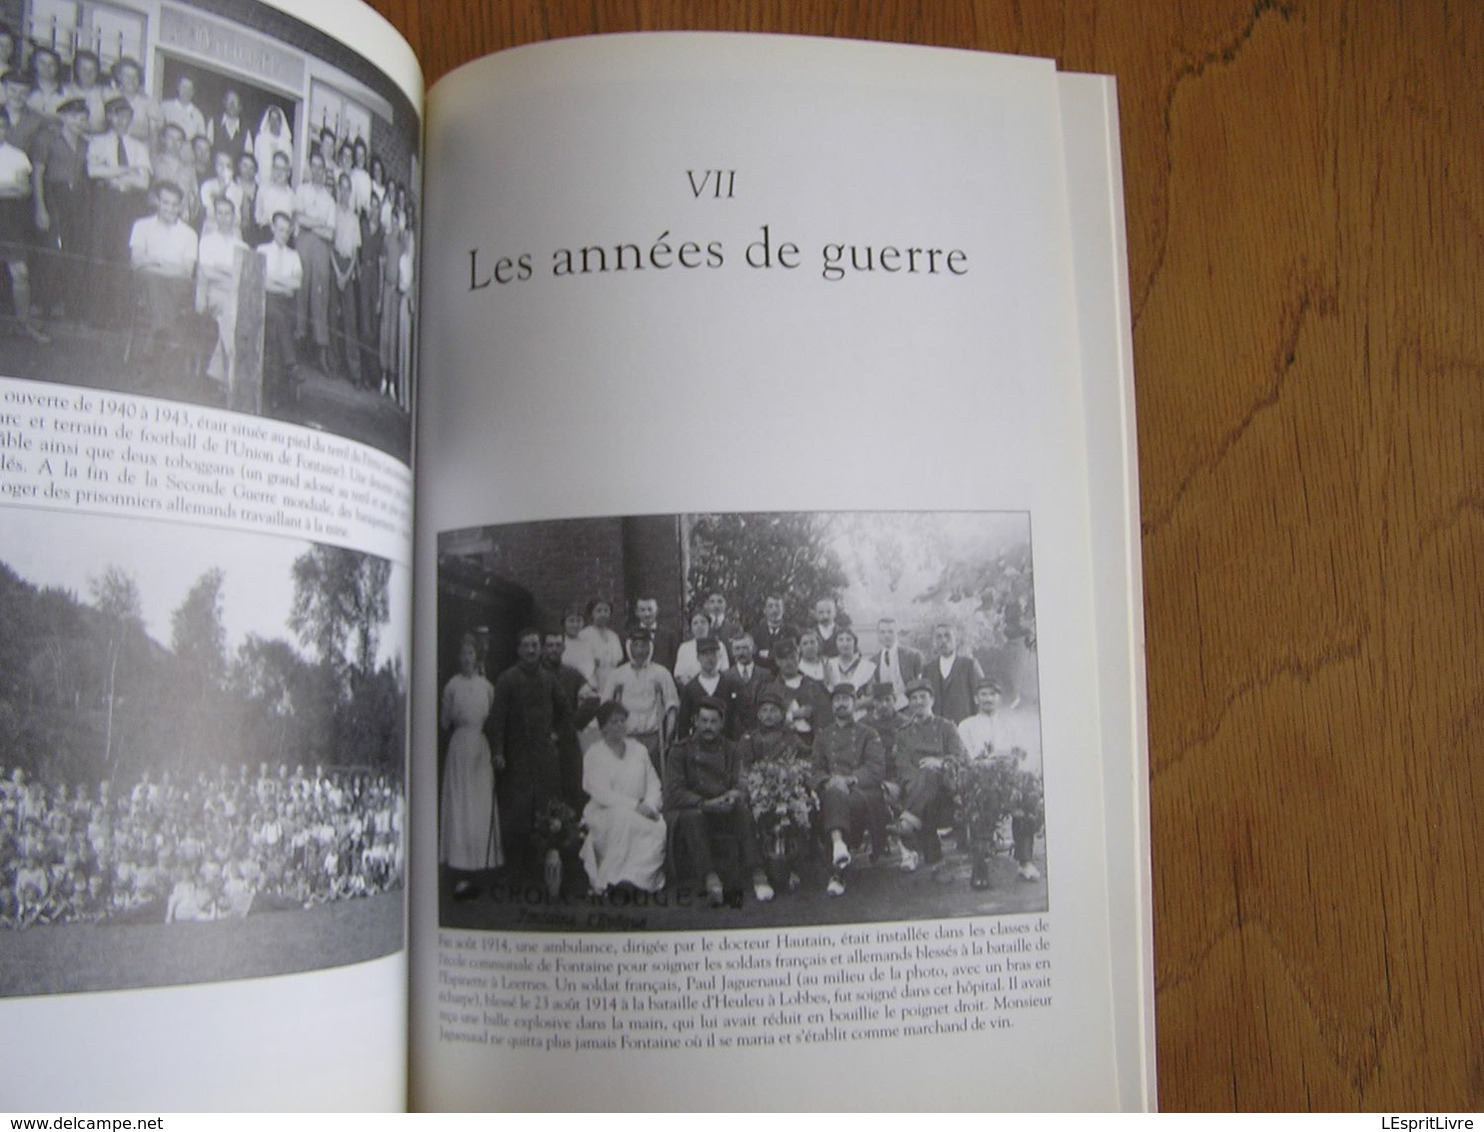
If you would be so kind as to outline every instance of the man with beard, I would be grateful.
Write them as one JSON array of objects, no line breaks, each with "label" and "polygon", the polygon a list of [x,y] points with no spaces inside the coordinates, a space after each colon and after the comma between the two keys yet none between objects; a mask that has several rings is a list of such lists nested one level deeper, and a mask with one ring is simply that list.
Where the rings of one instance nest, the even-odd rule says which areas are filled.
[{"label": "man with beard", "polygon": [[503,760],[506,769],[498,785],[500,824],[507,856],[514,863],[529,863],[528,838],[536,810],[552,798],[562,795],[562,776],[556,736],[573,733],[572,713],[554,675],[542,665],[542,634],[532,627],[519,633],[516,664],[496,679],[487,729],[492,755],[497,766]]},{"label": "man with beard", "polygon": [[760,865],[751,810],[742,780],[742,764],[738,747],[722,735],[725,706],[711,697],[701,701],[695,716],[695,732],[670,752],[663,781],[666,818],[682,861],[703,877],[709,901],[714,908],[725,902],[725,890],[717,865],[717,839],[729,836],[737,841],[743,868],[751,872],[755,895],[760,902],[772,900],[774,893]]},{"label": "man with beard", "polygon": [[566,637],[559,629],[543,633],[542,664],[554,677],[571,714],[572,728],[557,734],[557,741],[563,799],[576,810],[581,810],[586,799],[581,788],[582,768],[582,751],[577,735],[594,717],[600,702],[598,693],[579,671],[561,662]]},{"label": "man with beard", "polygon": [[773,679],[773,674],[754,660],[754,640],[750,634],[744,633],[731,641],[730,654],[734,664],[727,672],[736,678],[738,691],[734,703],[731,733],[735,738],[753,729],[756,724],[756,704],[763,687]]},{"label": "man with beard", "polygon": [[856,689],[847,682],[839,684],[830,695],[834,725],[817,733],[814,748],[814,778],[816,794],[820,797],[821,824],[830,837],[832,873],[826,891],[831,897],[845,894],[842,874],[852,861],[849,844],[857,843],[864,832],[870,834],[873,860],[879,857],[885,844],[886,815],[881,790],[885,761],[883,747],[876,731],[854,719]]}]

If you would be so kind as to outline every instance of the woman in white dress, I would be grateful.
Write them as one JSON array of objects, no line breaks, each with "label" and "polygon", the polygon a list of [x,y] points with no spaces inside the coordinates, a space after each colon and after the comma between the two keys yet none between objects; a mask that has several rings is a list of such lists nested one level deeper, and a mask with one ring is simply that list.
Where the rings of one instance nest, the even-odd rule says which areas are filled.
[{"label": "woman in white dress", "polygon": [[[473,635],[465,635],[460,649],[460,673],[451,678],[443,692],[440,725],[450,731],[441,800],[440,859],[456,874],[497,868],[503,864],[498,814],[495,799],[495,770],[502,769],[494,759],[483,729],[493,704],[494,688],[477,670],[477,650]],[[478,884],[468,876],[456,876],[453,891],[454,900],[469,900],[479,894]]]},{"label": "woman in white dress", "polygon": [[661,812],[661,784],[643,744],[626,736],[628,712],[618,701],[608,701],[599,709],[597,719],[603,738],[585,752],[583,786],[590,799],[582,815],[588,832],[580,853],[592,889],[599,893],[626,884],[650,893],[663,889],[666,828]]},{"label": "woman in white dress", "polygon": [[826,679],[825,664],[822,655],[822,645],[818,632],[812,628],[806,628],[801,633],[798,640],[798,668],[801,673],[823,684]]},{"label": "woman in white dress", "polygon": [[612,604],[606,600],[599,598],[589,602],[587,609],[587,626],[580,631],[579,639],[585,643],[593,658],[595,666],[593,685],[601,690],[606,688],[608,678],[626,659],[622,639],[610,626],[612,615]]},{"label": "woman in white dress", "polygon": [[858,692],[873,684],[876,670],[874,663],[859,653],[856,635],[853,629],[841,626],[836,633],[835,638],[838,656],[825,659],[826,686],[832,690],[840,683],[850,683]]},{"label": "woman in white dress", "polygon": [[564,637],[561,663],[578,671],[592,687],[602,691],[602,687],[597,681],[597,663],[588,641],[581,636],[586,623],[586,615],[583,607],[577,603],[567,607],[564,613],[563,626]]},{"label": "woman in white dress", "polygon": [[[681,643],[677,650],[675,666],[673,672],[677,688],[682,687],[693,679],[700,673],[701,669],[697,653],[697,642],[711,635],[711,623],[704,610],[697,610],[691,617],[691,638]],[[719,653],[719,670],[725,671],[730,665],[725,643],[721,643]]]},{"label": "woman in white dress", "polygon": [[288,156],[292,168],[296,156],[294,148],[292,131],[286,120],[282,110],[279,106],[270,104],[265,110],[253,143],[253,152],[257,165],[257,172],[260,179],[270,179],[274,154],[280,152]]}]

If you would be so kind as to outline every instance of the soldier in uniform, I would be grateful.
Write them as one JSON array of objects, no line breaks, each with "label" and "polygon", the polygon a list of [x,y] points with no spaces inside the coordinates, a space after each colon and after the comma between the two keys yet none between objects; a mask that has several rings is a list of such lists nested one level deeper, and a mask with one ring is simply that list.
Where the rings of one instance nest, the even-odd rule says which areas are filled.
[{"label": "soldier in uniform", "polygon": [[942,860],[942,848],[937,829],[952,818],[951,762],[966,763],[967,754],[955,724],[933,712],[933,688],[927,679],[920,678],[908,684],[909,716],[897,734],[895,749],[897,767],[902,776],[903,808],[896,829],[904,844],[901,867],[910,873],[921,863],[936,864]]},{"label": "soldier in uniform", "polygon": [[831,875],[826,892],[832,896],[844,895],[842,874],[852,860],[849,844],[857,843],[863,833],[870,833],[873,858],[879,855],[885,843],[886,812],[881,790],[886,759],[878,732],[854,719],[856,689],[846,681],[834,687],[830,701],[835,724],[816,733],[814,744],[814,781],[821,805],[821,822],[831,841]]},{"label": "soldier in uniform", "polygon": [[761,903],[771,900],[774,894],[759,859],[751,809],[742,777],[742,762],[738,745],[723,736],[725,704],[709,696],[696,708],[694,733],[671,749],[664,771],[664,810],[677,849],[690,868],[703,875],[709,901],[715,908],[725,901],[725,891],[716,863],[714,839],[728,834],[738,841],[743,868],[751,871],[755,895]]}]

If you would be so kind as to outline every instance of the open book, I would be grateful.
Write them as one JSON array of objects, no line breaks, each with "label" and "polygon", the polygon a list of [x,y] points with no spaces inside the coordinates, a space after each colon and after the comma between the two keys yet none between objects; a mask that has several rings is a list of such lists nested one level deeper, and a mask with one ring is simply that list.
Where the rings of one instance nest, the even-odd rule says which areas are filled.
[{"label": "open book", "polygon": [[413,54],[382,20],[352,4],[266,7],[251,0],[27,0],[7,50],[1,167],[0,566],[5,645],[0,661],[0,1094],[13,1109],[800,1107],[1145,1108],[1155,1103],[1137,486],[1116,109],[1111,79],[1057,74],[1053,62],[921,48],[766,37],[635,35],[519,48],[464,67],[425,94]]}]

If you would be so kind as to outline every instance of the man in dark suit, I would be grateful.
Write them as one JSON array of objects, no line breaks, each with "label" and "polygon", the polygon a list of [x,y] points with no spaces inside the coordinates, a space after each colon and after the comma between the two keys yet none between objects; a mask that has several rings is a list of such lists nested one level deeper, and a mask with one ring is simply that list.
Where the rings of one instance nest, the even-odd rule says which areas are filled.
[{"label": "man in dark suit", "polygon": [[952,625],[940,623],[934,626],[934,646],[937,657],[927,662],[925,675],[932,692],[936,713],[956,724],[975,713],[974,688],[985,678],[981,667],[975,658],[958,655],[956,649],[956,635]]},{"label": "man in dark suit", "polygon": [[578,670],[561,662],[566,638],[561,630],[549,630],[542,635],[542,666],[554,677],[571,713],[572,725],[556,732],[562,799],[580,811],[586,799],[581,787],[582,773],[582,751],[577,735],[595,716],[601,701],[598,692]]},{"label": "man in dark suit", "polygon": [[653,648],[652,661],[673,672],[678,646],[678,636],[673,629],[660,626],[658,622],[659,601],[653,597],[641,597],[635,603],[635,614],[637,626],[648,630],[651,635]]},{"label": "man in dark suit", "polygon": [[877,681],[890,684],[893,690],[895,710],[900,711],[907,707],[906,686],[923,674],[924,658],[920,652],[908,646],[899,644],[896,620],[887,616],[878,622],[878,643],[880,648],[874,659]]},{"label": "man in dark suit", "polygon": [[778,668],[775,655],[779,643],[786,638],[797,639],[796,630],[784,622],[784,601],[780,595],[767,595],[764,601],[764,621],[753,630],[752,635],[756,648],[755,655],[758,663],[776,675]]},{"label": "man in dark suit", "polygon": [[838,656],[838,647],[835,640],[835,634],[839,629],[852,627],[852,622],[848,615],[839,611],[835,598],[826,596],[819,598],[814,605],[813,616],[813,627],[819,636],[821,645],[820,657],[830,658]]},{"label": "man in dark suit", "polygon": [[744,633],[728,642],[729,655],[733,663],[728,673],[736,677],[740,685],[736,705],[736,710],[731,722],[733,729],[727,733],[734,739],[756,728],[756,710],[757,698],[763,687],[774,678],[774,674],[756,662],[754,640],[750,634]]},{"label": "man in dark suit", "polygon": [[724,712],[723,729],[728,738],[736,738],[740,733],[736,726],[742,689],[740,681],[730,670],[721,671],[719,667],[721,643],[716,637],[705,637],[697,642],[697,659],[701,669],[700,673],[686,684],[680,694],[678,737],[684,739],[694,731],[697,710],[703,702],[713,701],[721,705]]},{"label": "man in dark suit", "polygon": [[733,637],[739,635],[744,631],[740,621],[735,614],[729,611],[726,596],[719,592],[712,592],[707,598],[704,604],[704,609],[708,620],[710,635],[723,642],[727,642]]}]

